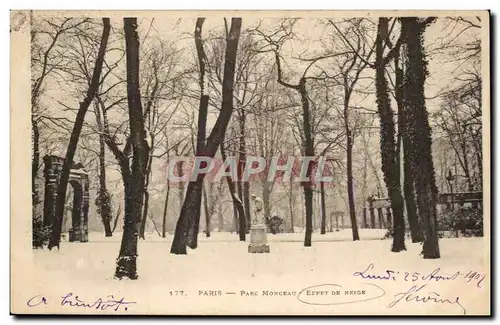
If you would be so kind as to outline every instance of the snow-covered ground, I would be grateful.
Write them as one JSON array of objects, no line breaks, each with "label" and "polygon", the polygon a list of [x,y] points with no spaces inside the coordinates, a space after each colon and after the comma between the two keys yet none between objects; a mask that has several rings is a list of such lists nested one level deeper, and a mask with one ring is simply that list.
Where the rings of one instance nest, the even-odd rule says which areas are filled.
[{"label": "snow-covered ground", "polygon": [[[341,230],[327,233],[322,235],[317,232],[313,233],[313,242],[334,241],[352,241],[352,233],[351,229],[343,229]],[[199,242],[239,242],[238,233],[222,232],[213,231],[215,232],[211,232],[211,237],[206,237],[204,233],[200,233],[198,239]],[[303,242],[304,238],[304,232],[299,229],[294,233],[267,234],[268,241],[273,242]],[[104,232],[89,232],[89,241],[94,243],[99,242],[120,242],[122,234],[118,232],[114,233],[113,237],[104,237]],[[383,229],[359,229],[360,239],[369,240],[380,239],[386,234],[387,230]],[[156,231],[145,234],[146,242],[166,242],[171,243],[173,237],[173,233],[167,233],[165,238],[161,238]]]},{"label": "snow-covered ground", "polygon": [[[398,293],[406,291],[414,285],[426,285],[425,292],[439,293],[441,297],[454,300],[458,297],[468,314],[489,311],[489,303],[484,301],[489,283],[489,274],[481,281],[488,269],[485,238],[440,239],[441,260],[425,260],[420,256],[421,246],[406,240],[407,251],[396,253],[390,252],[391,240],[381,240],[386,230],[360,229],[360,241],[352,242],[351,231],[346,229],[324,235],[313,233],[313,247],[303,247],[303,233],[268,235],[271,252],[267,254],[248,254],[247,249],[248,243],[239,242],[236,234],[214,232],[209,239],[200,233],[198,250],[188,250],[188,255],[180,256],[169,254],[172,234],[163,239],[155,233],[146,234],[148,239],[139,241],[138,273],[140,278],[135,281],[119,281],[112,278],[120,245],[121,234],[117,233],[109,239],[100,233],[91,233],[89,243],[62,243],[60,251],[35,250],[32,257],[36,270],[28,271],[32,288],[20,294],[27,299],[36,294],[45,295],[49,301],[46,305],[34,307],[57,313],[64,312],[96,312],[87,308],[72,309],[60,306],[61,296],[70,291],[87,302],[111,295],[135,302],[126,313],[174,314],[194,313],[199,314],[252,314],[256,313],[283,314],[420,313],[464,313],[458,304],[436,303],[400,302],[392,308],[388,307]],[[343,304],[313,305],[299,301],[305,297],[297,298],[302,289],[323,284],[342,286],[343,289],[352,289],[361,285],[374,298],[378,289],[385,293],[382,297],[362,302]],[[354,274],[366,270],[372,262],[373,269],[362,274],[391,275],[390,280],[370,280]],[[265,295],[263,290],[290,292],[291,296]],[[436,281],[436,276],[452,275],[458,271],[459,275],[453,280]],[[411,282],[414,272],[419,272],[418,282]],[[466,276],[469,271],[479,272],[469,280]],[[241,293],[255,291],[259,296],[247,296]],[[431,274],[438,267],[437,273],[423,280],[422,276]],[[314,301],[330,303],[329,298]],[[104,313],[115,313],[112,309]]]}]

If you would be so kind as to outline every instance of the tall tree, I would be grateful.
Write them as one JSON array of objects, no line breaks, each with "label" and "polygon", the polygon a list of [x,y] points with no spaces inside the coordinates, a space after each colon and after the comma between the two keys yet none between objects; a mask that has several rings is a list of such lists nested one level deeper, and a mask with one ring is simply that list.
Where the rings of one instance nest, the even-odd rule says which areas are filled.
[{"label": "tall tree", "polygon": [[[204,155],[206,135],[206,128],[209,100],[208,89],[204,89],[205,83],[205,74],[206,56],[203,48],[202,33],[202,29],[205,18],[198,18],[195,27],[195,44],[198,58],[199,68],[199,84],[201,92],[199,104],[197,129],[197,136],[195,152],[195,157],[200,157]],[[190,221],[188,227],[187,245],[193,249],[197,249],[197,239],[199,231],[199,226],[201,214],[201,206],[203,185],[203,181],[201,186],[197,186],[192,194],[194,197],[194,208],[193,213],[190,217]]]},{"label": "tall tree", "polygon": [[[32,150],[33,154],[32,159],[32,203],[34,212],[39,202],[36,180],[40,165],[40,123],[44,119],[49,119],[41,115],[43,109],[40,105],[40,99],[44,91],[44,86],[49,76],[58,72],[65,61],[65,57],[60,55],[59,45],[61,38],[73,30],[88,22],[88,18],[80,20],[71,18],[54,19],[44,20],[40,22],[36,21],[32,14],[31,43],[31,108],[32,144]],[[48,43],[44,36],[48,37]],[[44,28],[47,24],[47,29]]]},{"label": "tall tree", "polygon": [[[210,205],[209,200],[205,184],[204,185],[202,191],[204,208],[205,216],[205,228],[206,226],[205,233],[206,237],[210,237],[211,235],[211,217],[214,211],[215,203],[214,205],[213,199]],[[210,196],[214,195],[213,194],[213,186],[211,186]]]},{"label": "tall tree", "polygon": [[[359,240],[359,235],[357,223],[355,204],[353,162],[354,141],[358,131],[357,125],[353,125],[352,119],[356,124],[358,121],[352,117],[353,106],[351,102],[356,86],[360,79],[361,74],[366,67],[370,65],[369,61],[375,49],[374,45],[367,47],[366,36],[368,29],[364,25],[365,19],[354,19],[339,23],[331,20],[329,22],[335,29],[344,46],[350,54],[341,56],[337,61],[339,70],[339,75],[333,78],[343,90],[341,115],[343,119],[346,137],[346,164],[347,188],[349,212],[352,229],[353,241]],[[347,24],[342,30],[341,26]]]},{"label": "tall tree", "polygon": [[[204,154],[205,157],[213,158],[220,145],[223,141],[228,124],[230,120],[233,109],[233,92],[235,65],[242,22],[242,18],[232,18],[231,25],[227,39],[225,58],[222,93],[222,101],[221,110],[213,128],[206,142]],[[174,238],[171,249],[171,253],[176,254],[187,254],[186,245],[187,247],[187,234],[192,218],[199,218],[199,214],[195,212],[200,209],[201,201],[196,199],[195,193],[201,189],[205,174],[198,174],[197,180],[189,182],[185,198],[176,227]]]},{"label": "tall tree", "polygon": [[[142,45],[142,49],[141,53],[145,51],[145,56],[141,61],[141,68],[143,72],[141,78],[146,99],[144,102],[144,112],[145,128],[147,129],[150,151],[146,171],[146,175],[143,211],[141,221],[139,237],[145,239],[146,222],[149,217],[150,199],[150,193],[149,188],[153,181],[153,168],[155,159],[161,157],[169,151],[168,145],[163,153],[159,154],[157,152],[163,142],[165,142],[171,134],[164,132],[170,121],[181,106],[184,94],[183,90],[175,92],[176,85],[182,84],[182,78],[186,71],[175,71],[174,67],[177,65],[176,56],[176,48],[160,40],[153,43]],[[184,87],[176,86],[180,89],[184,89]],[[144,39],[147,42],[147,33]],[[168,92],[163,91],[168,88]],[[152,38],[152,42],[156,39]],[[168,109],[172,106],[172,110]]]},{"label": "tall tree", "polygon": [[[100,216],[104,227],[104,232],[106,237],[112,236],[113,230],[111,226],[112,216],[111,196],[107,187],[106,170],[109,164],[106,159],[106,149],[104,125],[103,121],[107,119],[108,112],[114,107],[127,100],[125,96],[120,93],[116,96],[109,96],[109,92],[125,83],[125,78],[115,77],[117,70],[125,55],[123,48],[112,46],[116,39],[111,32],[109,39],[98,89],[95,95],[93,111],[96,123],[85,121],[81,137],[78,145],[80,149],[77,153],[89,152],[95,154],[98,162],[98,173],[99,183],[95,202],[98,215]],[[72,37],[67,39],[63,44],[64,51],[62,55],[69,63],[59,68],[63,73],[59,77],[64,76],[63,81],[72,84],[76,84],[76,89],[73,93],[79,94],[79,88],[88,87],[92,79],[92,60],[96,57],[99,47],[101,31],[96,28],[91,24],[87,24],[80,27],[72,33]],[[93,133],[97,134],[99,150],[94,150],[95,146],[91,142]],[[57,102],[68,111],[75,110],[61,101]],[[90,130],[90,134],[84,134]]]},{"label": "tall tree", "polygon": [[407,109],[406,120],[406,129],[408,133],[409,141],[413,144],[411,150],[412,172],[415,178],[415,186],[419,215],[423,222],[424,240],[422,253],[425,259],[440,258],[437,230],[437,190],[432,155],[432,147],[431,130],[428,119],[428,114],[425,104],[424,86],[426,77],[428,73],[426,56],[423,44],[423,34],[427,26],[434,21],[435,17],[421,19],[414,17],[403,17],[402,22],[402,27],[406,32],[406,54],[407,60],[405,65],[404,88],[405,109]]},{"label": "tall tree", "polygon": [[306,164],[304,179],[300,182],[303,188],[305,211],[305,229],[304,246],[309,248],[312,244],[313,218],[313,195],[314,191],[313,186],[312,173],[314,169],[314,161],[315,153],[314,138],[312,133],[313,125],[309,95],[306,85],[307,80],[313,78],[307,76],[308,72],[320,60],[336,56],[337,54],[321,56],[306,60],[307,64],[297,84],[292,84],[284,80],[284,73],[282,69],[282,57],[280,53],[280,49],[285,41],[293,38],[293,26],[297,20],[293,20],[288,23],[282,22],[279,30],[271,35],[267,35],[260,30],[259,26],[253,31],[262,38],[266,45],[256,51],[263,53],[271,52],[274,56],[277,72],[277,82],[281,85],[296,92],[300,96],[300,100],[302,111],[302,127],[301,140],[303,149],[301,150],[306,159],[301,163]]},{"label": "tall tree", "polygon": [[407,216],[410,229],[411,239],[413,243],[419,242],[423,242],[423,237],[420,224],[418,217],[415,199],[414,184],[414,179],[411,168],[411,146],[406,129],[406,110],[404,106],[404,74],[403,67],[401,64],[400,51],[396,51],[394,56],[395,76],[395,98],[398,109],[398,133],[402,140],[403,152],[403,190]]},{"label": "tall tree", "polygon": [[[106,146],[105,139],[105,131],[101,115],[107,114],[105,107],[100,107],[101,101],[98,100],[94,102],[96,120],[100,130],[99,137],[99,185],[98,198],[96,202],[98,212],[101,216],[105,231],[105,237],[111,237],[113,232],[111,228],[112,213],[111,204],[111,198],[106,183],[106,159],[105,150]],[[107,120],[107,116],[103,119]]]},{"label": "tall tree", "polygon": [[[384,176],[384,180],[386,185],[390,200],[394,218],[394,227],[393,242],[391,250],[395,253],[406,249],[404,241],[405,233],[405,224],[403,212],[403,198],[401,192],[398,152],[396,141],[396,134],[394,118],[394,114],[390,104],[390,100],[387,80],[385,74],[385,67],[390,57],[384,57],[384,49],[388,43],[386,41],[389,37],[389,19],[381,16],[378,21],[378,30],[376,44],[376,56],[375,71],[376,99],[380,121],[380,143],[382,162],[382,169]],[[392,53],[399,51],[399,48],[393,48]],[[404,37],[404,30],[403,29],[400,37]],[[399,47],[401,42],[398,42],[397,47]]]},{"label": "tall tree", "polygon": [[146,139],[147,135],[145,129],[139,82],[139,40],[137,32],[137,18],[124,18],[124,24],[126,51],[127,81],[127,94],[129,115],[130,135],[132,150],[132,162],[130,174],[124,182],[125,192],[125,219],[123,231],[123,235],[115,273],[115,277],[119,279],[123,278],[138,279],[136,267],[137,253],[138,229],[141,218],[142,207],[144,198],[144,189],[146,168],[149,152],[148,144]]},{"label": "tall tree", "polygon": [[320,233],[322,234],[326,234],[326,210],[325,193],[324,182],[320,181],[320,188],[321,208],[321,228]]},{"label": "tall tree", "polygon": [[[234,208],[237,212],[239,224],[238,222],[238,232],[240,241],[246,241],[246,231],[247,227],[246,224],[247,220],[246,220],[244,208],[243,203],[240,196],[236,193],[235,182],[229,177],[227,177],[227,182],[229,190],[232,200]],[[226,161],[227,157],[223,143],[222,142],[220,148],[223,161]]]},{"label": "tall tree", "polygon": [[166,237],[167,217],[167,213],[169,204],[170,188],[170,181],[167,176],[167,180],[164,206],[163,212],[162,223],[162,238],[164,238]]},{"label": "tall tree", "polygon": [[91,103],[98,89],[101,75],[102,68],[110,31],[110,22],[109,18],[103,18],[103,30],[99,49],[90,84],[85,98],[80,104],[71,135],[66,154],[59,182],[55,211],[55,219],[52,225],[52,233],[48,248],[51,249],[55,247],[59,248],[64,210],[65,200],[70,171],[73,163],[73,158],[75,154],[79,138],[87,110]]}]

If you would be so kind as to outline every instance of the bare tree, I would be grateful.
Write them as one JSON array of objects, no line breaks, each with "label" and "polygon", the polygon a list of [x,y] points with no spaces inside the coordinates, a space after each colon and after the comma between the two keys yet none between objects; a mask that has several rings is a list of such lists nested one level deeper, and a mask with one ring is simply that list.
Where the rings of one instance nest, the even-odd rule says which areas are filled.
[{"label": "bare tree", "polygon": [[[227,126],[229,122],[233,108],[233,90],[235,66],[242,21],[241,18],[232,18],[231,26],[227,39],[224,72],[222,94],[222,104],[220,113],[214,126],[209,136],[206,141],[204,156],[213,158],[220,145],[223,141]],[[189,182],[186,195],[176,227],[174,238],[171,249],[171,253],[176,254],[187,254],[186,248],[187,242],[187,234],[189,227],[191,218],[200,216],[195,212],[200,209],[198,202],[194,193],[198,191],[197,188],[201,188],[205,174],[199,174],[197,179],[193,182]]]},{"label": "bare tree", "polygon": [[126,46],[127,76],[127,93],[129,112],[130,138],[133,151],[132,162],[130,173],[124,182],[125,192],[125,221],[122,240],[115,273],[115,277],[119,279],[124,278],[137,279],[136,261],[137,254],[138,227],[140,222],[144,195],[145,174],[149,151],[144,123],[143,110],[141,100],[139,80],[139,40],[137,32],[137,18],[124,18],[124,26]]},{"label": "bare tree", "polygon": [[[174,93],[175,85],[181,83],[186,71],[173,71],[176,64],[177,51],[160,41],[159,43],[154,43],[150,45],[151,49],[146,52],[146,60],[143,61],[143,71],[145,72],[141,78],[146,83],[144,88],[146,95],[144,115],[145,125],[148,135],[150,148],[146,172],[144,199],[144,203],[139,234],[140,238],[145,239],[145,234],[146,222],[149,216],[149,203],[150,199],[149,186],[151,184],[153,176],[153,163],[156,158],[163,156],[166,152],[158,153],[158,149],[162,147],[162,143],[167,141],[168,135],[163,131],[171,126],[169,125],[175,114],[179,109],[183,100],[183,92]],[[166,151],[171,150],[167,146]],[[165,93],[170,90],[171,94]]]},{"label": "bare tree", "polygon": [[40,141],[41,143],[40,125],[44,119],[55,120],[42,114],[44,109],[40,104],[40,98],[44,91],[44,86],[48,78],[52,75],[58,73],[65,59],[61,54],[61,50],[58,45],[61,41],[61,38],[77,27],[87,22],[88,19],[79,20],[70,18],[65,18],[61,19],[50,19],[39,22],[32,20],[31,39],[31,108],[32,144],[33,155],[32,156],[32,204],[35,217],[36,215],[36,208],[39,202],[36,180],[40,165]]},{"label": "bare tree", "polygon": [[[205,18],[198,18],[195,27],[195,42],[199,66],[199,84],[201,91],[198,114],[197,133],[195,152],[195,157],[204,156],[206,136],[206,128],[209,100],[209,96],[204,88],[205,84],[205,75],[206,55],[203,48],[202,33],[202,29]],[[187,245],[193,249],[197,248],[197,238],[199,230],[199,225],[201,213],[201,207],[203,184],[202,180],[202,186],[197,186],[194,190],[192,194],[194,196],[193,213],[190,217],[188,226]]]},{"label": "bare tree", "polygon": [[437,231],[437,213],[436,209],[437,197],[437,190],[431,148],[432,141],[430,128],[425,104],[424,87],[427,71],[427,63],[423,45],[423,34],[427,26],[434,21],[435,17],[424,19],[413,17],[401,17],[403,33],[406,37],[406,55],[404,83],[404,106],[407,111],[406,118],[406,126],[405,130],[408,134],[409,139],[412,144],[411,150],[412,170],[415,177],[415,188],[417,196],[418,211],[423,223],[424,235],[424,240],[422,253],[424,258],[440,258]]},{"label": "bare tree", "polygon": [[70,139],[58,186],[57,197],[55,209],[55,219],[52,228],[52,232],[51,239],[49,243],[49,250],[56,246],[59,248],[61,229],[64,211],[64,205],[69,176],[78,141],[85,117],[85,115],[98,89],[107,44],[110,31],[110,23],[109,18],[103,18],[103,31],[101,39],[101,42],[90,84],[85,98],[80,104],[78,112]]},{"label": "bare tree", "polygon": [[[398,139],[401,139],[403,150],[403,186],[404,198],[412,242],[414,243],[423,241],[422,231],[417,212],[417,208],[415,198],[415,182],[411,167],[412,162],[411,159],[411,143],[408,136],[406,117],[407,110],[404,106],[404,72],[400,57],[400,49],[394,53],[395,79],[394,91],[398,109]],[[397,158],[397,164],[400,171],[401,164]],[[398,157],[400,157],[400,152],[397,150]],[[404,35],[399,36],[404,38]],[[400,147],[398,143],[398,150]]]},{"label": "bare tree", "polygon": [[[370,58],[374,52],[375,46],[365,37],[369,32],[367,19],[354,19],[349,21],[339,22],[329,21],[330,25],[334,27],[337,36],[341,39],[344,46],[347,50],[347,54],[336,58],[337,67],[339,71],[338,75],[331,76],[343,90],[341,115],[343,119],[346,137],[347,185],[349,211],[354,241],[359,240],[355,206],[353,164],[353,152],[354,140],[359,130],[357,124],[359,118],[352,118],[354,108],[351,103],[352,96],[364,70],[369,64]],[[354,120],[355,124],[353,125],[351,120]]]},{"label": "bare tree", "polygon": [[[232,200],[234,206],[237,211],[239,223],[238,232],[240,241],[246,241],[246,221],[244,208],[243,203],[240,196],[236,192],[234,179],[233,181],[230,177],[227,177],[227,182],[229,190]],[[220,148],[223,161],[226,161],[227,157],[225,150],[223,142]]]},{"label": "bare tree", "polygon": [[[380,143],[382,162],[382,169],[390,200],[394,221],[394,227],[393,242],[391,250],[397,252],[407,249],[404,242],[405,234],[405,224],[403,212],[404,208],[403,203],[403,197],[401,193],[400,174],[400,168],[398,156],[398,147],[396,143],[396,130],[394,118],[394,113],[391,107],[387,80],[386,77],[385,67],[390,57],[388,56],[384,57],[384,49],[388,45],[389,33],[389,18],[381,17],[378,21],[378,28],[376,44],[376,61],[375,65],[376,83],[377,103],[380,122]],[[389,54],[396,53],[400,49],[394,47]],[[395,45],[400,46],[401,42]],[[403,33],[400,37],[404,37]]]},{"label": "bare tree", "polygon": [[[293,30],[294,21],[290,22],[282,22],[279,30],[271,35],[267,35],[257,28],[255,29],[255,33],[264,39],[265,45],[256,51],[262,53],[271,52],[274,56],[277,69],[277,82],[287,88],[296,91],[300,96],[302,107],[302,128],[304,137],[303,139],[304,155],[310,159],[315,158],[314,145],[314,140],[311,131],[312,128],[309,95],[306,87],[307,80],[312,78],[307,77],[307,73],[315,63],[326,57],[319,57],[312,59],[304,70],[297,84],[292,84],[283,80],[282,59],[279,50],[284,41],[293,37]],[[309,247],[311,245],[313,226],[313,190],[312,177],[313,165],[310,161],[306,161],[307,165],[305,179],[302,183],[306,214],[306,229],[305,233],[304,246]]]}]

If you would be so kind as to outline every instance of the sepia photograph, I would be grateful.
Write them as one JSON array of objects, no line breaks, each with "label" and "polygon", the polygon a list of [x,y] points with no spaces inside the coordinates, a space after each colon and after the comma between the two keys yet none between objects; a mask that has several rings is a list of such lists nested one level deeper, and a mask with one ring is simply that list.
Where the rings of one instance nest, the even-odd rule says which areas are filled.
[{"label": "sepia photograph", "polygon": [[306,315],[310,316],[383,315],[454,316],[491,315],[490,96],[490,12],[485,11],[66,11],[22,10],[10,12],[11,207],[10,312],[16,315],[76,314],[87,315]]}]

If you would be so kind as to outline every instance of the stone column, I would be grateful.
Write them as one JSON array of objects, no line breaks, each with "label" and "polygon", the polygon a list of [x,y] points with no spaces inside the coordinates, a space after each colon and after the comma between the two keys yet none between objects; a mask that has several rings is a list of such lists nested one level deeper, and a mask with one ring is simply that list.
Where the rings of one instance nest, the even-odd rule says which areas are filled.
[{"label": "stone column", "polygon": [[87,173],[83,173],[81,174],[82,182],[82,198],[81,221],[81,237],[80,241],[83,242],[88,242],[88,221],[89,199],[89,180],[88,175]]},{"label": "stone column", "polygon": [[387,228],[390,228],[392,225],[392,214],[391,210],[392,211],[390,207],[388,207],[386,208],[387,212],[386,214],[387,218],[387,224],[388,222]]},{"label": "stone column", "polygon": [[267,233],[266,235],[267,227],[265,221],[263,205],[263,201],[258,197],[252,194],[253,218],[251,219],[250,236],[250,243],[248,247],[248,253],[270,253],[270,248],[267,242]]},{"label": "stone column", "polygon": [[379,227],[380,229],[384,229],[386,228],[384,215],[383,213],[383,209],[384,208],[380,207],[378,209],[377,207],[379,223]]},{"label": "stone column", "polygon": [[373,196],[369,196],[371,197],[368,197],[369,210],[370,216],[370,227],[371,229],[375,229],[376,228],[375,223],[375,214],[374,210],[373,201],[374,200]]},{"label": "stone column", "polygon": [[60,157],[51,155],[44,156],[44,166],[45,164],[44,172],[45,182],[44,205],[44,211],[43,222],[44,226],[51,226],[54,220],[55,216],[55,207],[57,196],[57,191],[60,174],[62,170],[64,159]]},{"label": "stone column", "polygon": [[72,227],[69,233],[69,241],[71,242],[80,241],[81,237],[81,221],[82,199],[82,190],[80,182],[76,181],[72,181],[70,182],[73,187],[73,199],[72,222]]}]

